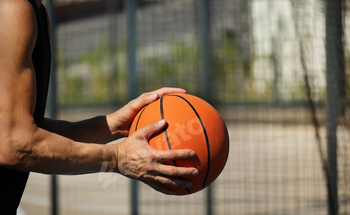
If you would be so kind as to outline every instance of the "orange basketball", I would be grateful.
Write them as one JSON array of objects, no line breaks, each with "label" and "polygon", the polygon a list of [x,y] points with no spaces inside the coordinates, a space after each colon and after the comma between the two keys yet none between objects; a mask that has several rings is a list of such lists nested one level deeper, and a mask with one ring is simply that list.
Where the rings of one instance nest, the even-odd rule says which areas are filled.
[{"label": "orange basketball", "polygon": [[166,164],[185,167],[195,167],[199,170],[198,176],[182,177],[192,181],[192,186],[189,188],[182,188],[168,185],[168,187],[176,191],[177,195],[185,195],[197,192],[203,189],[213,182],[219,175],[225,166],[228,156],[229,146],[228,133],[224,122],[216,110],[209,104],[200,98],[187,94],[170,94],[164,96],[152,103],[144,107],[136,116],[130,128],[130,135],[136,131],[152,122],[158,121],[162,119],[166,120],[168,124],[164,131],[153,136],[149,142],[152,147],[159,150],[166,150],[189,149],[194,150],[196,154],[195,158],[177,160],[166,162]]}]

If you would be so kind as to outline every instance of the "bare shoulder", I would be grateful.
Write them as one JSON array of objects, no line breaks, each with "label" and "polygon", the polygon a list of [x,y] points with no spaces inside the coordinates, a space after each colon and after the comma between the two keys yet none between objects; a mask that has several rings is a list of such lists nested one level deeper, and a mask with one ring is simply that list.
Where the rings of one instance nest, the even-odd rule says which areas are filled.
[{"label": "bare shoulder", "polygon": [[18,29],[20,28],[24,30],[23,31],[27,30],[32,31],[34,27],[35,29],[36,27],[36,20],[34,11],[30,3],[26,0],[0,0],[0,21],[1,19],[0,26],[1,30],[10,30],[10,29],[6,29],[6,27],[11,27],[11,29]]},{"label": "bare shoulder", "polygon": [[[1,28],[1,24],[12,23],[10,24],[15,24],[17,25],[12,27],[14,27],[18,26],[19,27],[27,26],[28,28],[24,28],[23,30],[33,30],[29,28],[31,27],[36,27],[36,19],[34,10],[32,6],[29,2],[28,0],[0,0],[0,20],[3,22],[0,22],[0,26]],[[50,30],[50,28],[49,17],[47,16],[46,18],[48,22],[48,30]],[[46,11],[47,15],[47,11],[45,7],[42,8]],[[19,21],[19,23],[13,23],[17,21]]]},{"label": "bare shoulder", "polygon": [[26,0],[0,0],[0,16],[10,16],[14,15],[21,16],[25,17],[30,18],[29,16],[34,14],[33,8],[32,7],[30,3]]},{"label": "bare shoulder", "polygon": [[[20,59],[28,58],[31,54],[35,44],[37,34],[37,30],[35,14],[33,9],[30,3],[26,0],[0,0],[0,46],[2,50],[0,53],[0,63],[2,59],[13,62]],[[15,55],[11,55],[12,52]]]}]

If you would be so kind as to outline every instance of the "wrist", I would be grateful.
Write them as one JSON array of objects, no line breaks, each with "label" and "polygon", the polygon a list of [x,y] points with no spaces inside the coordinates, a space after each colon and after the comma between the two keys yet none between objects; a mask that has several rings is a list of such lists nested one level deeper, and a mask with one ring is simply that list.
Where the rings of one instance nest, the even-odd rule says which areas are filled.
[{"label": "wrist", "polygon": [[118,144],[109,144],[107,145],[106,145],[108,153],[108,155],[110,158],[108,162],[108,165],[106,171],[112,171],[118,173],[119,173],[118,164],[118,154],[119,156]]},{"label": "wrist", "polygon": [[111,134],[117,139],[125,137],[127,137],[129,132],[128,128],[123,121],[120,114],[120,110],[119,110],[115,112],[106,116],[107,123]]}]

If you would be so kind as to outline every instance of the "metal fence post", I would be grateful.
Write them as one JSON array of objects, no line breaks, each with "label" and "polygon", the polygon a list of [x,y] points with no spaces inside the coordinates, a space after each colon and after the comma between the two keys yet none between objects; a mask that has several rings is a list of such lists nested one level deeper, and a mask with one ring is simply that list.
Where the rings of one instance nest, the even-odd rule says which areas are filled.
[{"label": "metal fence post", "polygon": [[[47,2],[47,6],[48,14],[50,18],[51,32],[51,70],[50,79],[49,98],[49,102],[48,100],[50,118],[57,118],[57,93],[56,88],[57,90],[56,81],[56,38],[55,29],[56,27],[55,12],[53,0],[48,0]],[[56,175],[52,175],[51,178],[51,214],[54,215],[58,215],[59,213],[58,196],[58,180]]]},{"label": "metal fence post", "polygon": [[[118,81],[118,64],[116,59],[111,59],[116,56],[117,50],[117,20],[118,4],[122,4],[118,1],[114,0],[107,0],[106,3],[106,11],[108,15],[108,46],[109,44],[108,52],[109,56],[110,72],[110,77],[113,78],[113,82],[117,83]],[[114,90],[113,87],[109,86],[109,90],[115,95],[111,97],[113,102],[118,102],[120,97],[120,92]]]},{"label": "metal fence post", "polygon": [[[126,0],[127,10],[127,38],[128,42],[127,46],[128,52],[127,60],[128,68],[128,92],[129,100],[136,98],[137,94],[137,87],[136,83],[137,79],[136,72],[136,10],[137,4],[136,0]],[[131,184],[131,215],[138,215],[138,182],[132,179]]]},{"label": "metal fence post", "polygon": [[338,175],[337,166],[337,133],[336,135],[338,121],[339,105],[339,98],[338,77],[344,69],[344,57],[342,37],[342,0],[327,0],[326,3],[326,84],[327,82],[326,91],[326,117],[327,139],[328,169],[328,181],[329,185],[328,192],[328,200],[329,214],[335,215],[339,214],[338,205],[338,194],[337,173]]},{"label": "metal fence post", "polygon": [[126,1],[127,9],[127,36],[128,48],[127,46],[128,52],[127,60],[128,68],[128,81],[129,99],[133,99],[136,98],[137,94],[136,87],[136,38],[136,0],[128,0]]},{"label": "metal fence post", "polygon": [[211,53],[211,45],[210,22],[210,0],[200,0],[199,4],[200,14],[200,26],[201,48],[201,59],[202,81],[202,89],[203,97],[206,101],[210,102],[211,82],[210,84],[211,76],[211,69],[212,65],[211,60],[212,60]]},{"label": "metal fence post", "polygon": [[[200,18],[200,26],[201,48],[201,59],[202,81],[202,95],[203,99],[210,103],[211,103],[211,82],[210,84],[211,79],[212,59],[211,51],[210,16],[210,0],[199,0]],[[213,207],[212,188],[212,184],[206,188],[206,215],[213,215]]]}]

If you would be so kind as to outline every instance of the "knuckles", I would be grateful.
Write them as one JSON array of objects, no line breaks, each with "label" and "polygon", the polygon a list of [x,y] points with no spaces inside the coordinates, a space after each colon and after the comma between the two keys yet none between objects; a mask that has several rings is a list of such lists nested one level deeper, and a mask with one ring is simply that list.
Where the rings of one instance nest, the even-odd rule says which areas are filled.
[{"label": "knuckles", "polygon": [[174,184],[172,180],[170,179],[165,179],[162,183],[166,185],[173,185]]},{"label": "knuckles", "polygon": [[172,168],[169,172],[168,175],[174,177],[172,176],[177,176],[178,175],[178,171],[176,169]]},{"label": "knuckles", "polygon": [[171,151],[169,151],[167,155],[167,159],[171,160],[175,160],[177,157],[175,152]]},{"label": "knuckles", "polygon": [[132,110],[137,110],[138,109],[138,105],[137,104],[136,99],[131,100],[128,104],[129,106]]}]

